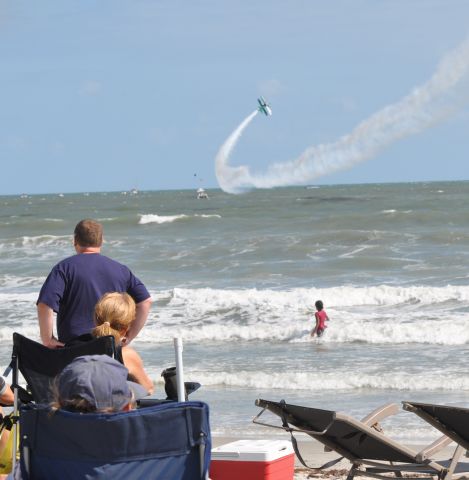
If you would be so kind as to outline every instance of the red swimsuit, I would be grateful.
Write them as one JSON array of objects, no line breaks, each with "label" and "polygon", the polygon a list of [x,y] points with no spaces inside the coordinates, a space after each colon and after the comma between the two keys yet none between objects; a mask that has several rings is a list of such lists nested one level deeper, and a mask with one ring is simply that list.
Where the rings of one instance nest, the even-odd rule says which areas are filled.
[{"label": "red swimsuit", "polygon": [[318,336],[321,336],[324,331],[326,327],[325,323],[327,318],[327,313],[324,310],[318,311],[315,314],[316,320],[320,322],[316,331],[316,332]]}]

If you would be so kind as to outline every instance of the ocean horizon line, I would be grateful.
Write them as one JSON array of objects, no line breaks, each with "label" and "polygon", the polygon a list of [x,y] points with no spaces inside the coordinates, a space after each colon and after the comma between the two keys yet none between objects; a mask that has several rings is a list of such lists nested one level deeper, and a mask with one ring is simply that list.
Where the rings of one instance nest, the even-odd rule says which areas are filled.
[{"label": "ocean horizon line", "polygon": [[[452,179],[440,180],[420,180],[398,181],[386,181],[380,182],[376,181],[364,182],[336,183],[314,183],[302,185],[293,185],[268,188],[254,188],[240,194],[232,194],[224,192],[219,186],[203,186],[204,190],[211,192],[219,192],[231,196],[247,195],[252,192],[295,189],[307,189],[312,187],[319,188],[352,187],[366,186],[409,185],[444,184],[465,183],[469,182],[469,179],[460,179],[456,180]],[[197,185],[193,187],[175,188],[145,189],[139,189],[135,187],[128,189],[106,190],[94,190],[72,191],[59,190],[51,192],[28,192],[26,191],[14,193],[0,193],[0,197],[16,197],[20,196],[29,197],[45,195],[52,195],[59,196],[64,195],[119,194],[130,194],[168,192],[189,192],[196,191],[201,185]]]}]

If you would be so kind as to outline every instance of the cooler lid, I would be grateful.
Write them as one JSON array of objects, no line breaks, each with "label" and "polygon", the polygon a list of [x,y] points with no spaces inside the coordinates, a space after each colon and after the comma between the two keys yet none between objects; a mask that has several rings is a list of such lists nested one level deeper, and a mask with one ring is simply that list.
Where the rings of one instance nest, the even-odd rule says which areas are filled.
[{"label": "cooler lid", "polygon": [[251,439],[247,440],[238,440],[212,449],[211,456],[212,460],[239,461],[262,461],[266,462],[275,460],[293,453],[293,449],[290,441],[280,440],[256,440]]}]

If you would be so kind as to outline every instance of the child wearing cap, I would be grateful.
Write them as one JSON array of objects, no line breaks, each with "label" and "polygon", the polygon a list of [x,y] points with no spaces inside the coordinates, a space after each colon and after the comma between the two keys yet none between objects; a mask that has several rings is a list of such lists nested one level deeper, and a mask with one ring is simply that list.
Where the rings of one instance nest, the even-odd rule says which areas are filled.
[{"label": "child wearing cap", "polygon": [[128,371],[124,365],[107,355],[89,355],[75,358],[58,376],[55,381],[54,388],[55,401],[52,408],[85,413],[100,412],[108,413],[133,409],[136,400],[146,395],[145,389],[140,385],[127,380]]}]

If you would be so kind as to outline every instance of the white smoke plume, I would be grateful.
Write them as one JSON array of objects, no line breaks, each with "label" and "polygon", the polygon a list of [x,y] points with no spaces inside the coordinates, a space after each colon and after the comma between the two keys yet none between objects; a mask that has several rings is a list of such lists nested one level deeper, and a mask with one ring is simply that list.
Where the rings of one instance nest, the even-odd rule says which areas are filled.
[{"label": "white smoke plume", "polygon": [[259,112],[256,110],[249,115],[232,133],[223,144],[217,154],[215,161],[215,169],[218,182],[221,189],[229,193],[239,193],[252,186],[252,181],[246,180],[251,178],[248,167],[243,166],[235,167],[231,167],[228,163],[229,157],[234,147],[245,129],[256,115]]},{"label": "white smoke plume", "polygon": [[230,154],[243,131],[254,117],[256,112],[247,117],[242,123],[230,136],[218,152],[216,159],[216,173],[220,188],[229,193],[239,193],[250,188],[269,188],[279,186],[306,184],[321,176],[345,169],[371,158],[392,143],[407,136],[416,134],[446,119],[464,107],[469,101],[467,86],[463,82],[467,79],[469,71],[469,39],[466,40],[442,59],[435,72],[429,80],[396,103],[385,107],[355,127],[351,133],[343,136],[333,143],[316,145],[308,148],[295,160],[273,164],[263,173],[257,174],[251,173],[248,166],[231,167],[228,163]]}]

